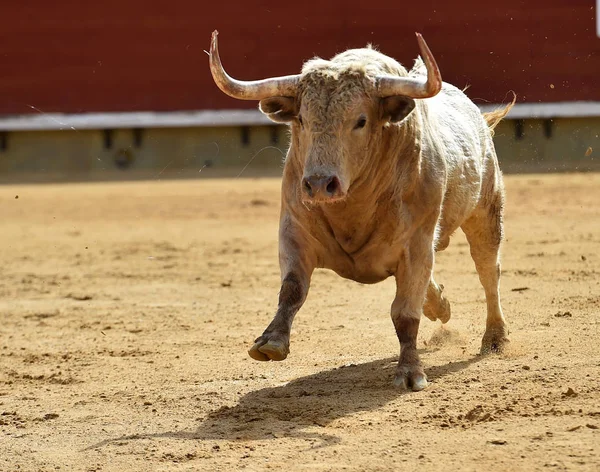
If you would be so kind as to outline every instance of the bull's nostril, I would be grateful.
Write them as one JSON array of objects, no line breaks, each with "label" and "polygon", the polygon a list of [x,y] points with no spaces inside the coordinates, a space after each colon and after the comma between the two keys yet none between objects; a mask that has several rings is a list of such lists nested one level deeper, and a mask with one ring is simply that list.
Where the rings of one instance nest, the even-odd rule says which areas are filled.
[{"label": "bull's nostril", "polygon": [[301,183],[302,191],[312,200],[325,200],[337,197],[341,192],[341,186],[339,178],[335,176],[325,176],[317,174],[303,178]]},{"label": "bull's nostril", "polygon": [[333,195],[336,191],[338,187],[338,182],[337,178],[333,177],[326,187],[327,192],[331,195]]}]

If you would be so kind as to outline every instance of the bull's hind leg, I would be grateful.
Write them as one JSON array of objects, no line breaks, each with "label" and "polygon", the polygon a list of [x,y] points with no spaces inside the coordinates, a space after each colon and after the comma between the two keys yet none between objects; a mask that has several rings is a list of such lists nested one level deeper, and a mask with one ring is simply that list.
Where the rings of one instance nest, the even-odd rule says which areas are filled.
[{"label": "bull's hind leg", "polygon": [[423,308],[423,314],[432,321],[440,320],[442,323],[446,323],[450,320],[451,312],[450,304],[446,298],[442,294],[443,286],[438,285],[431,276],[427,290],[426,299]]},{"label": "bull's hind leg", "polygon": [[487,315],[486,330],[482,340],[481,353],[500,352],[508,341],[507,334],[507,328],[501,307],[499,293],[500,263],[499,253],[503,230],[503,223],[502,219],[504,195],[501,185],[496,185],[493,190],[487,194],[471,216],[461,226],[469,242],[471,255],[474,261],[479,278],[485,292],[487,307]]},{"label": "bull's hind leg", "polygon": [[[450,303],[442,294],[444,287],[436,283],[432,273],[427,290],[425,302],[423,306],[423,314],[432,321],[440,320],[442,323],[446,323],[450,320],[451,312]],[[440,230],[441,235],[438,239],[435,246],[435,251],[438,252],[445,250],[448,246],[450,241],[450,232]]]}]

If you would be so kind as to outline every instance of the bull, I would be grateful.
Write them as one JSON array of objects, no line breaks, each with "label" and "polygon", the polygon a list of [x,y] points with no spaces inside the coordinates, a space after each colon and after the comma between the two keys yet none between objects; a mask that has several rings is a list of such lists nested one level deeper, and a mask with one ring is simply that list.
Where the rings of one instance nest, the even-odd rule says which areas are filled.
[{"label": "bull", "polygon": [[307,296],[314,268],[327,268],[348,279],[371,285],[394,275],[397,289],[390,312],[400,345],[400,353],[394,383],[401,388],[419,391],[427,386],[427,378],[416,348],[421,316],[447,323],[451,316],[450,305],[433,277],[435,253],[447,248],[451,236],[459,227],[464,231],[487,302],[487,319],[480,352],[501,351],[508,341],[506,322],[501,308],[499,290],[500,267],[499,252],[503,234],[504,187],[492,138],[492,129],[508,112],[513,104],[484,116],[464,92],[442,80],[436,61],[422,36],[416,33],[420,54],[411,70],[371,47],[347,50],[328,60],[314,58],[304,64],[300,74],[253,81],[240,81],[229,76],[221,65],[216,30],[211,40],[210,67],[214,82],[224,93],[239,100],[260,100],[259,109],[274,122],[290,124],[291,138],[283,170],[279,235],[279,259],[281,279],[278,308],[272,321],[251,347],[248,355],[259,361],[281,361],[288,357],[292,322]]}]

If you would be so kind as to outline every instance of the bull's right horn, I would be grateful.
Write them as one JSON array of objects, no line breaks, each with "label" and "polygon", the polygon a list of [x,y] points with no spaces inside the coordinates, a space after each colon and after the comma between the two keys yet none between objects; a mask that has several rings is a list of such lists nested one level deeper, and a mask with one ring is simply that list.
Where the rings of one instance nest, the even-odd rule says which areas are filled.
[{"label": "bull's right horn", "polygon": [[285,76],[253,81],[240,81],[233,78],[228,75],[223,68],[218,51],[218,40],[217,42],[218,31],[215,30],[212,34],[211,44],[209,58],[211,72],[216,85],[226,94],[236,99],[249,100],[260,100],[271,97],[295,97],[300,75],[295,75]]}]

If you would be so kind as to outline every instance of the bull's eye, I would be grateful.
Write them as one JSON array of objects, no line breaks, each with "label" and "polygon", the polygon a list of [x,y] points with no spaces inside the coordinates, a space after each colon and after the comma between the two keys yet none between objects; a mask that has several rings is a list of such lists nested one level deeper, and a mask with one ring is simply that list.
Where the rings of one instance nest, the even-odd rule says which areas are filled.
[{"label": "bull's eye", "polygon": [[361,116],[357,122],[354,128],[355,129],[360,129],[365,127],[367,121],[366,117],[362,116]]}]

